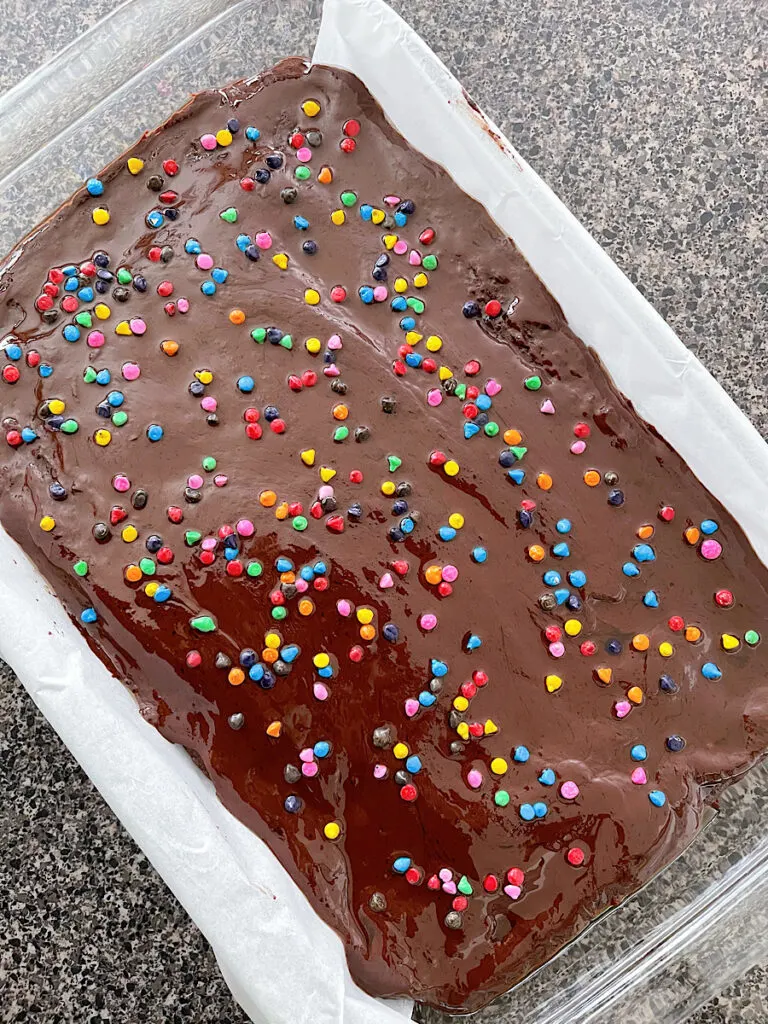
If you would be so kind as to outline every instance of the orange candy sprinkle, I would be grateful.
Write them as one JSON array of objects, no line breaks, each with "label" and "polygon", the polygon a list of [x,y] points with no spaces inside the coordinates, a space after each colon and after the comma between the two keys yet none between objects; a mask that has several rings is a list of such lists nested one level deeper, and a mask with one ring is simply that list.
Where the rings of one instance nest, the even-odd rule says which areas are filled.
[{"label": "orange candy sprinkle", "polygon": [[553,485],[553,478],[547,473],[543,472],[538,474],[536,482],[539,488],[545,491],[549,491]]},{"label": "orange candy sprinkle", "polygon": [[173,340],[165,340],[160,344],[161,349],[165,355],[172,357],[176,355],[179,349],[179,343]]},{"label": "orange candy sprinkle", "polygon": [[279,721],[272,721],[267,727],[266,732],[270,737],[277,738],[280,736],[282,728],[282,723]]},{"label": "orange candy sprinkle", "polygon": [[432,565],[425,570],[425,578],[427,582],[434,585],[440,583],[442,579],[442,569],[440,566]]},{"label": "orange candy sprinkle", "polygon": [[544,548],[539,545],[530,545],[527,550],[528,557],[535,562],[539,562],[543,560],[546,554]]},{"label": "orange candy sprinkle", "polygon": [[298,610],[299,614],[306,617],[312,615],[315,609],[314,602],[308,598],[302,598],[298,604]]},{"label": "orange candy sprinkle", "polygon": [[362,639],[367,640],[373,640],[376,635],[376,628],[372,625],[362,625],[359,632]]},{"label": "orange candy sprinkle", "polygon": [[702,632],[700,628],[696,626],[688,626],[685,628],[684,635],[685,639],[689,642],[694,643],[698,642],[702,637]]},{"label": "orange candy sprinkle", "polygon": [[288,502],[282,501],[275,509],[275,515],[278,520],[284,520],[288,517],[289,513],[289,506]]},{"label": "orange candy sprinkle", "polygon": [[232,667],[228,674],[228,680],[231,685],[236,686],[241,685],[245,679],[245,673],[238,667]]},{"label": "orange candy sprinkle", "polygon": [[138,565],[132,564],[126,567],[124,575],[127,582],[138,582],[142,577],[142,571]]},{"label": "orange candy sprinkle", "polygon": [[339,420],[346,420],[349,415],[349,410],[347,406],[343,404],[334,405],[332,412],[334,419]]},{"label": "orange candy sprinkle", "polygon": [[318,181],[323,184],[330,184],[333,180],[333,174],[332,169],[328,166],[323,166],[320,170],[318,174]]},{"label": "orange candy sprinkle", "polygon": [[503,437],[505,444],[512,446],[519,445],[522,440],[522,434],[517,429],[512,428],[505,430]]},{"label": "orange candy sprinkle", "polygon": [[266,662],[271,664],[278,660],[279,654],[279,650],[272,648],[265,648],[262,652],[262,659]]},{"label": "orange candy sprinkle", "polygon": [[584,473],[583,479],[586,485],[590,487],[594,487],[598,485],[601,479],[600,473],[595,470],[589,470]]},{"label": "orange candy sprinkle", "polygon": [[644,634],[638,634],[633,637],[631,643],[633,648],[637,651],[646,651],[650,645],[650,641],[648,636]]},{"label": "orange candy sprinkle", "polygon": [[291,584],[295,582],[295,572],[291,571],[287,571],[280,574],[280,583],[286,583]]},{"label": "orange candy sprinkle", "polygon": [[637,705],[642,703],[644,696],[643,690],[638,686],[632,686],[627,692],[627,698],[633,703]]},{"label": "orange candy sprinkle", "polygon": [[653,537],[655,531],[653,526],[648,524],[641,526],[637,531],[637,537],[643,540],[647,540]]},{"label": "orange candy sprinkle", "polygon": [[236,325],[239,325],[245,322],[246,317],[245,312],[237,308],[232,310],[229,314],[229,318],[230,322]]},{"label": "orange candy sprinkle", "polygon": [[700,537],[700,532],[698,528],[694,527],[690,527],[685,530],[684,535],[686,541],[691,545],[695,545],[698,541]]},{"label": "orange candy sprinkle", "polygon": [[264,507],[273,507],[277,501],[277,496],[275,492],[271,490],[264,490],[259,495],[259,502]]}]

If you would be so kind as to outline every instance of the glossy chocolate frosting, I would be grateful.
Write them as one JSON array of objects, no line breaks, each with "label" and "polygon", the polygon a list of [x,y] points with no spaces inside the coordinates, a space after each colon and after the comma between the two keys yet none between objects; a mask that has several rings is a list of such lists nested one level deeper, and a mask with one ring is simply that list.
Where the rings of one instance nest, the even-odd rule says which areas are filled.
[{"label": "glossy chocolate frosting", "polygon": [[768,747],[765,628],[768,576],[738,525],[613,385],[595,355],[569,330],[558,304],[486,212],[398,134],[361,83],[348,73],[291,60],[254,81],[200,95],[108,168],[67,202],[9,256],[1,279],[0,520],[56,590],[95,652],[135,694],[142,715],[199,761],[226,806],[264,840],[345,944],[352,976],[372,994],[404,994],[455,1011],[476,1009],[538,967],[602,912],[638,889],[692,840],[717,789],[747,771]]}]

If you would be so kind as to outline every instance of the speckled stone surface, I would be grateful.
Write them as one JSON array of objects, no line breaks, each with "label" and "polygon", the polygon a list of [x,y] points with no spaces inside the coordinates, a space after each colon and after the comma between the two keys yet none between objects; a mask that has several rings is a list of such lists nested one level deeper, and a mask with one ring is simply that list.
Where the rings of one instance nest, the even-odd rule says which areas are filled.
[{"label": "speckled stone surface", "polygon": [[[765,436],[768,432],[768,258],[764,238],[768,214],[765,150],[768,10],[763,0],[586,0],[576,5],[557,0],[394,0],[393,6],[416,27],[477,100],[713,373]],[[219,975],[212,951],[7,669],[0,669],[0,870],[5,898],[0,900],[0,1022],[99,1022],[246,1022]],[[0,69],[0,90],[7,88],[117,5],[119,0],[93,0],[77,6],[63,0],[0,0],[4,51]],[[763,1024],[768,1018],[768,970],[758,965],[689,1019],[696,1024]],[[320,0],[261,0],[255,7],[279,9],[274,53],[311,52]],[[756,823],[764,786],[747,782],[728,802],[708,841],[706,856],[721,860],[744,839],[742,820]],[[496,1024],[514,1019],[503,1002],[482,1020]],[[675,866],[659,882],[674,899]],[[644,924],[643,901],[625,909]]]}]

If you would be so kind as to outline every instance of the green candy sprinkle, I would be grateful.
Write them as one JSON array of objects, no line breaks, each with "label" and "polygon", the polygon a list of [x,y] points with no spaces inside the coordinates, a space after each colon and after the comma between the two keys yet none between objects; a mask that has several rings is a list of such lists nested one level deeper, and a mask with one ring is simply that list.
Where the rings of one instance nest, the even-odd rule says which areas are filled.
[{"label": "green candy sprinkle", "polygon": [[402,460],[396,455],[388,455],[388,464],[389,472],[392,473],[396,472],[398,468],[402,467]]},{"label": "green candy sprinkle", "polygon": [[538,375],[534,375],[527,378],[523,381],[525,389],[532,391],[538,391],[542,386],[542,380]]},{"label": "green candy sprinkle", "polygon": [[211,456],[205,456],[202,461],[202,466],[205,471],[210,472],[216,469],[217,463],[216,459]]},{"label": "green candy sprinkle", "polygon": [[93,322],[91,314],[85,310],[76,314],[75,318],[75,322],[84,327],[89,328],[92,326]]},{"label": "green candy sprinkle", "polygon": [[505,790],[498,790],[494,795],[494,801],[497,806],[502,807],[506,807],[510,802],[510,794]]},{"label": "green candy sprinkle", "polygon": [[208,633],[216,631],[217,628],[215,620],[209,615],[201,615],[190,620],[190,625],[192,629],[202,633]]},{"label": "green candy sprinkle", "polygon": [[287,617],[288,611],[284,606],[277,606],[272,608],[271,614],[273,618],[278,621],[282,621]]},{"label": "green candy sprinkle", "polygon": [[113,412],[112,419],[113,424],[117,427],[121,427],[125,425],[128,421],[128,414],[121,410]]},{"label": "green candy sprinkle", "polygon": [[347,207],[351,207],[355,205],[357,201],[357,194],[351,191],[345,191],[341,193],[340,198],[343,205]]},{"label": "green candy sprinkle", "polygon": [[88,563],[84,560],[80,559],[73,566],[73,570],[77,576],[81,577],[85,577],[88,572]]},{"label": "green candy sprinkle", "polygon": [[97,371],[92,367],[90,366],[85,369],[83,376],[84,383],[91,383],[95,381],[97,376]]},{"label": "green candy sprinkle", "polygon": [[438,265],[438,260],[436,256],[432,255],[426,255],[422,260],[422,265],[425,270],[432,271],[437,269]]},{"label": "green candy sprinkle", "polygon": [[238,217],[237,211],[234,207],[230,207],[220,213],[220,218],[225,221],[229,223],[234,223],[237,221]]},{"label": "green candy sprinkle", "polygon": [[79,425],[77,421],[73,419],[68,419],[61,424],[60,430],[67,434],[73,434],[77,432],[79,428]]},{"label": "green candy sprinkle", "polygon": [[459,400],[463,400],[466,396],[466,385],[461,383],[457,385],[454,394]]},{"label": "green candy sprinkle", "polygon": [[266,336],[266,328],[256,328],[251,331],[251,336],[254,341],[260,344],[264,343]]},{"label": "green candy sprinkle", "polygon": [[500,429],[498,423],[491,421],[485,425],[484,430],[485,434],[490,437],[494,437],[498,435]]},{"label": "green candy sprinkle", "polygon": [[117,272],[117,279],[119,283],[123,285],[129,285],[132,281],[132,275],[130,271],[126,268],[119,268]]},{"label": "green candy sprinkle", "polygon": [[457,885],[458,891],[465,895],[471,895],[473,892],[473,888],[466,876],[464,874],[461,878]]},{"label": "green candy sprinkle", "polygon": [[334,431],[333,438],[333,442],[342,442],[348,438],[349,434],[349,428],[345,426],[340,426]]},{"label": "green candy sprinkle", "polygon": [[751,629],[746,631],[744,635],[745,642],[750,646],[756,646],[759,642],[761,638],[759,633],[756,631]]},{"label": "green candy sprinkle", "polygon": [[262,565],[258,560],[253,560],[248,563],[246,570],[247,575],[253,578],[261,576],[263,569]]},{"label": "green candy sprinkle", "polygon": [[202,533],[198,531],[188,530],[185,534],[185,542],[187,546],[193,546],[199,542],[202,538]]},{"label": "green candy sprinkle", "polygon": [[139,567],[144,575],[151,576],[155,574],[156,568],[155,562],[151,558],[143,557],[139,563]]},{"label": "green candy sprinkle", "polygon": [[410,297],[406,299],[406,305],[418,315],[423,314],[426,308],[424,301],[416,297]]},{"label": "green candy sprinkle", "polygon": [[307,529],[308,521],[306,517],[301,515],[294,517],[292,522],[293,528],[298,531],[302,532]]},{"label": "green candy sprinkle", "polygon": [[293,348],[293,340],[291,334],[284,334],[279,342],[279,346],[289,350]]},{"label": "green candy sprinkle", "polygon": [[297,167],[294,173],[297,180],[301,181],[305,181],[310,178],[312,173],[310,168],[306,166],[302,165],[302,166]]},{"label": "green candy sprinkle", "polygon": [[527,447],[521,446],[514,446],[509,449],[515,456],[518,461],[522,460],[528,451]]}]

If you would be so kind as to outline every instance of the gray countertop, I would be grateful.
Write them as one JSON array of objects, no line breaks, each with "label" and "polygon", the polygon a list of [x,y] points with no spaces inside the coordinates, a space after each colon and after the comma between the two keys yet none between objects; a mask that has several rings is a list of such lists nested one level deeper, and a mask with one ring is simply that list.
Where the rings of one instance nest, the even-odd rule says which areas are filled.
[{"label": "gray countertop", "polygon": [[[768,434],[768,277],[764,236],[768,215],[765,94],[767,25],[765,0],[516,0],[394,0],[393,6],[408,19],[714,375],[764,434]],[[7,669],[0,667],[0,861],[6,899],[0,899],[0,1022],[246,1022],[221,978],[210,948]],[[77,6],[65,0],[0,0],[4,48],[0,89],[8,88],[118,4],[118,0],[93,0]],[[746,1024],[768,1021],[768,969],[756,967],[691,1018],[697,1024]],[[320,0],[263,0],[262,7],[278,5],[285,38],[275,50],[311,52]]]}]

